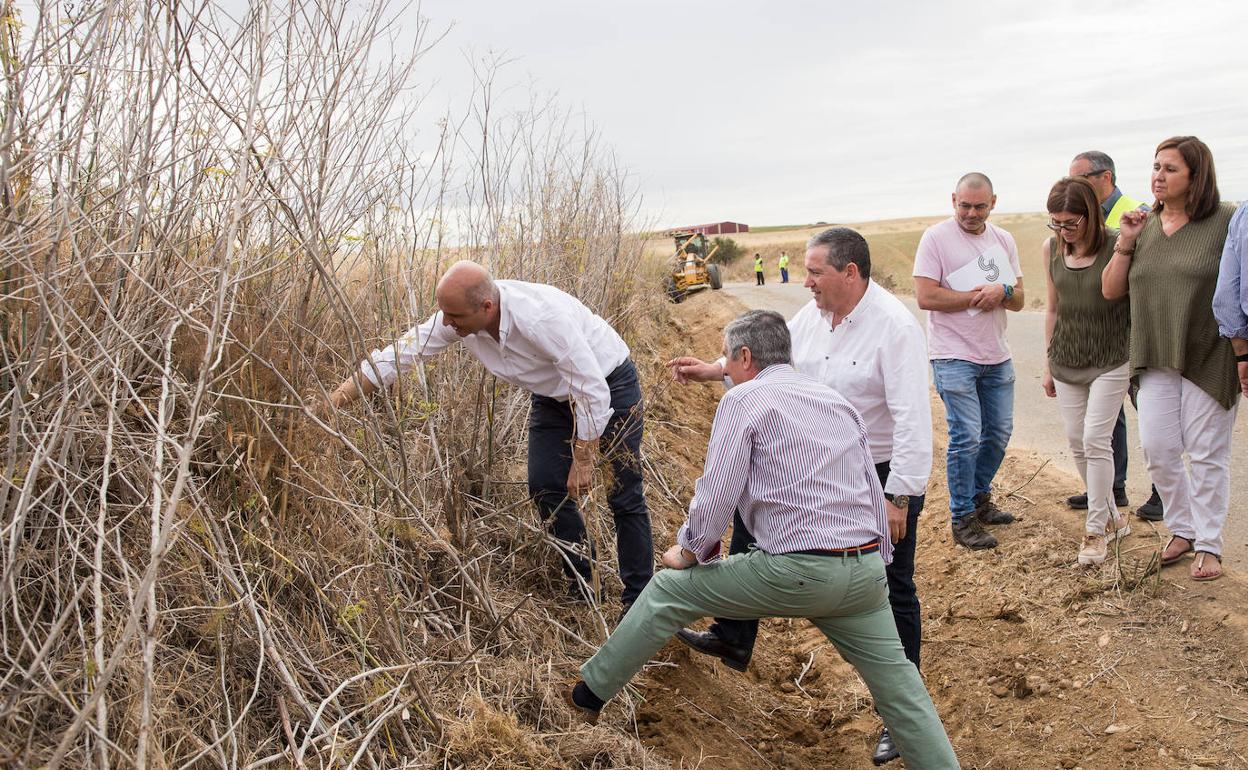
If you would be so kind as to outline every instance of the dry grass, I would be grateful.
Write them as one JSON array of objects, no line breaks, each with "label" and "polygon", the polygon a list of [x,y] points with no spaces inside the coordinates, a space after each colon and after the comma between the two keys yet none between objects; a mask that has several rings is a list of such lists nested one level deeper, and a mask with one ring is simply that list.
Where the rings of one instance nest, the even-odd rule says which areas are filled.
[{"label": "dry grass", "polygon": [[[642,754],[565,730],[567,715],[552,705],[550,685],[602,635],[603,616],[545,601],[562,586],[552,542],[525,499],[522,468],[527,399],[494,381],[463,353],[446,354],[384,397],[323,423],[306,409],[363,357],[429,312],[433,278],[453,259],[473,256],[507,277],[550,282],[574,292],[630,336],[651,333],[648,287],[655,283],[631,238],[633,194],[607,152],[548,102],[504,113],[493,107],[498,70],[482,64],[470,112],[442,120],[433,136],[416,135],[425,33],[392,50],[389,29],[407,8],[327,1],[293,4],[253,3],[235,20],[214,4],[51,6],[20,24],[12,4],[3,5],[6,100],[0,156],[0,332],[0,424],[4,425],[0,487],[0,763],[54,768],[423,767],[510,753],[512,766],[626,765]],[[599,503],[590,530],[606,542]]]}]

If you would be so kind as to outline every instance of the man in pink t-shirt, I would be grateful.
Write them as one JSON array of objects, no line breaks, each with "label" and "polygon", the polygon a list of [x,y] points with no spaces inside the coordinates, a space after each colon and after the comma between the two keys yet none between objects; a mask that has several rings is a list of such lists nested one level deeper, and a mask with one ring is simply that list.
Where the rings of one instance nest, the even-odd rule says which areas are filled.
[{"label": "man in pink t-shirt", "polygon": [[947,472],[954,541],[971,549],[994,548],[998,540],[981,525],[1010,523],[1015,519],[991,501],[991,484],[1002,461],[1012,430],[1014,371],[1005,337],[1006,310],[1019,311],[1024,305],[1021,265],[1013,236],[987,221],[996,201],[990,179],[975,171],[960,178],[951,197],[955,216],[927,229],[920,240],[913,270],[919,307],[929,312],[929,351],[936,387],[945,405],[948,427]]}]

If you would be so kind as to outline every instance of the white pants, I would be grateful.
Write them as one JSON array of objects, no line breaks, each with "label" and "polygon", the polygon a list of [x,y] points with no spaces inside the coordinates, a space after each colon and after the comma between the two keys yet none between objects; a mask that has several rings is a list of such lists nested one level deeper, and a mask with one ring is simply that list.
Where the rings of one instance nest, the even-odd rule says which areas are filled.
[{"label": "white pants", "polygon": [[[1222,532],[1229,506],[1231,442],[1238,404],[1228,410],[1174,369],[1146,369],[1141,376],[1138,396],[1139,428],[1150,476],[1160,495],[1164,509],[1164,523],[1172,534],[1193,541],[1195,549],[1222,554]],[[1185,451],[1190,461],[1190,474],[1184,462]]]},{"label": "white pants", "polygon": [[1104,535],[1109,519],[1118,517],[1112,489],[1115,471],[1111,443],[1111,437],[1129,385],[1129,363],[1103,374],[1087,385],[1070,384],[1054,380],[1056,395],[1074,461],[1085,484],[1088,496],[1086,530],[1088,534]]}]

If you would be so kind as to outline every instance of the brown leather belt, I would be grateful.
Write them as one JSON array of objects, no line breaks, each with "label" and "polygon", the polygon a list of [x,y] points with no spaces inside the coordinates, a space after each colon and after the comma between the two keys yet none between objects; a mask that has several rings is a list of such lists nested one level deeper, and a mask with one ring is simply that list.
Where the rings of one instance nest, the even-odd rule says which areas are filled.
[{"label": "brown leather belt", "polygon": [[880,548],[880,540],[876,540],[857,546],[848,548],[826,549],[810,549],[792,552],[796,554],[830,556],[859,556],[868,554],[878,552]]}]

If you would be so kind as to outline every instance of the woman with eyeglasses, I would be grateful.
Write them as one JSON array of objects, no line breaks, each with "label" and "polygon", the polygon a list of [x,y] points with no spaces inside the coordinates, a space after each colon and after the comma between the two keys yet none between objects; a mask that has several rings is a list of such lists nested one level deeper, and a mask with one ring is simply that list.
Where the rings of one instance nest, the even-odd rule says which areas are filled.
[{"label": "woman with eyeglasses", "polygon": [[[1118,243],[1101,279],[1105,298],[1116,299],[1128,294],[1131,312],[1130,356],[1133,377],[1138,377],[1139,428],[1150,474],[1165,507],[1164,523],[1172,535],[1160,556],[1163,566],[1181,561],[1187,553],[1195,553],[1189,574],[1196,581],[1214,580],[1221,576],[1222,529],[1228,512],[1231,441],[1239,391],[1235,357],[1229,340],[1220,336],[1212,305],[1221,256],[1234,206],[1221,203],[1210,149],[1196,137],[1181,136],[1166,140],[1157,147],[1151,180],[1156,201],[1151,213],[1131,212],[1123,215]],[[1185,452],[1190,460],[1190,473],[1183,460]]]},{"label": "woman with eyeglasses", "polygon": [[1085,178],[1069,177],[1059,180],[1051,189],[1046,203],[1054,235],[1045,241],[1042,252],[1047,263],[1047,308],[1045,328],[1047,363],[1042,385],[1047,395],[1057,399],[1074,460],[1086,485],[1088,500],[1085,534],[1076,561],[1081,565],[1095,565],[1106,561],[1109,544],[1130,532],[1129,524],[1117,510],[1112,489],[1114,476],[1111,436],[1129,385],[1129,306],[1125,298],[1106,300],[1101,285],[1101,274],[1113,256],[1118,231],[1104,227],[1095,190]]}]

